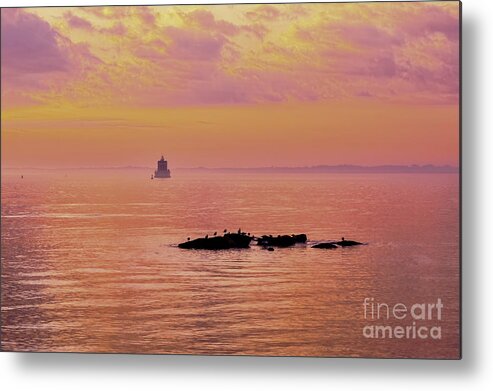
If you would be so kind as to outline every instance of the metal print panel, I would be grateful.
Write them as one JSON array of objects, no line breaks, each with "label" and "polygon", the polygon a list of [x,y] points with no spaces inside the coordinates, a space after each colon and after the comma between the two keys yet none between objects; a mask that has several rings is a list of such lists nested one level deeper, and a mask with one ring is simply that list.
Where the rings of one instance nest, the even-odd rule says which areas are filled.
[{"label": "metal print panel", "polygon": [[1,9],[1,349],[5,351],[347,357],[460,359],[460,3],[455,1],[418,2],[321,3],[167,6],[5,8]]}]

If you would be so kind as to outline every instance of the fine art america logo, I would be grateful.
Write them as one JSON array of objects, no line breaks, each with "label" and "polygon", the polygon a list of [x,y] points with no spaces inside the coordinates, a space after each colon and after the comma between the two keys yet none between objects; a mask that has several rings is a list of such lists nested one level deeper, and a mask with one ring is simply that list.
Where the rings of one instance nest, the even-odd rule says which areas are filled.
[{"label": "fine art america logo", "polygon": [[429,339],[440,340],[442,335],[441,325],[443,304],[439,297],[434,303],[417,303],[410,305],[406,305],[403,303],[390,304],[382,302],[378,302],[372,297],[370,298],[366,297],[363,302],[364,319],[369,322],[363,328],[363,335],[365,338],[382,339],[386,338],[407,339]]}]

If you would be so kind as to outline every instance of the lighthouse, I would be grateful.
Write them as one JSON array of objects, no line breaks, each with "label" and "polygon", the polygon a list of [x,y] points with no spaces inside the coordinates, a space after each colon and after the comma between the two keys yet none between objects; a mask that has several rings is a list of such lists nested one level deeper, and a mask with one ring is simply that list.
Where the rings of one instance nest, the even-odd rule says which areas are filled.
[{"label": "lighthouse", "polygon": [[156,178],[169,178],[171,177],[170,172],[169,168],[168,170],[167,162],[164,158],[164,156],[162,156],[160,160],[157,161],[157,169],[154,174],[155,179]]}]

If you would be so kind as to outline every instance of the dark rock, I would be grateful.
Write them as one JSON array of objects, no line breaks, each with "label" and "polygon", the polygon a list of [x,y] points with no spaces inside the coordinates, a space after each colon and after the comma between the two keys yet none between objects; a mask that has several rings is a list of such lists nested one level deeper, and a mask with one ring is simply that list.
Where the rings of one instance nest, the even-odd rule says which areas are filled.
[{"label": "dark rock", "polygon": [[262,246],[277,247],[287,247],[295,245],[297,243],[305,243],[307,240],[307,236],[304,234],[297,235],[279,235],[275,237],[271,235],[264,235],[257,240],[257,244]]},{"label": "dark rock", "polygon": [[319,243],[312,246],[312,248],[329,249],[335,249],[339,247],[335,244],[331,242],[327,243]]},{"label": "dark rock", "polygon": [[239,234],[226,234],[223,236],[217,236],[209,238],[199,238],[181,243],[177,247],[184,249],[194,249],[217,250],[227,249],[242,248],[248,248],[252,239],[252,238],[245,235]]},{"label": "dark rock", "polygon": [[270,251],[275,251],[273,247],[268,247],[267,250]]},{"label": "dark rock", "polygon": [[364,244],[356,241],[348,240],[340,240],[342,241],[335,242],[335,244],[342,247],[355,246],[359,245],[363,245]]},{"label": "dark rock", "polygon": [[292,235],[297,243],[306,243],[307,239],[307,235],[305,234],[299,234],[297,235]]}]

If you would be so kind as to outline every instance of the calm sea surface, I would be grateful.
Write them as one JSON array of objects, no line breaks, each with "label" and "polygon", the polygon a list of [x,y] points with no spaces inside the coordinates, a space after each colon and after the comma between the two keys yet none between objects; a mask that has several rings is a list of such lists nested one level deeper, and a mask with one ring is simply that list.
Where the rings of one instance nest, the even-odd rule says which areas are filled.
[{"label": "calm sea surface", "polygon": [[[209,174],[205,176],[175,172],[172,180],[150,180],[150,173],[141,170],[27,171],[22,180],[18,171],[3,170],[1,187],[1,284],[2,349],[24,351],[123,352],[160,353],[404,357],[457,357],[459,349],[459,186],[456,174],[308,174]],[[387,305],[443,302],[442,320],[418,321],[416,326],[441,327],[441,338],[364,338],[363,328],[368,325],[413,325],[413,318],[365,320],[363,302],[366,297]],[[194,237],[228,229],[235,232],[239,228],[254,235],[307,233],[310,244],[268,252],[254,245],[249,250],[213,251],[181,250],[175,246],[189,236]],[[343,237],[370,243],[366,246],[332,250],[312,249],[310,243]]]}]

